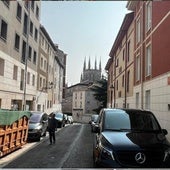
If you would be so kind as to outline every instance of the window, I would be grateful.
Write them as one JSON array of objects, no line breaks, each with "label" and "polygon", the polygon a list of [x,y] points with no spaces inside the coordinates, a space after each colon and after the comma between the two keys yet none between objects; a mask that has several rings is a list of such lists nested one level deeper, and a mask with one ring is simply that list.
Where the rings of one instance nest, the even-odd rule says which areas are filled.
[{"label": "window", "polygon": [[139,43],[140,42],[140,38],[141,38],[140,36],[141,32],[140,34],[141,30],[140,26],[141,28],[140,19],[138,19],[136,25],[136,43]]},{"label": "window", "polygon": [[146,3],[146,31],[148,31],[151,27],[151,21],[152,23],[151,16],[151,2],[147,2],[149,3]]},{"label": "window", "polygon": [[43,68],[43,58],[41,56],[41,59],[40,64],[41,68]]},{"label": "window", "polygon": [[21,73],[21,77],[20,86],[20,90],[23,90],[24,84],[24,70],[22,68]]},{"label": "window", "polygon": [[122,87],[124,87],[124,83],[126,82],[124,82],[125,78],[123,74],[122,79]]},{"label": "window", "polygon": [[4,76],[4,59],[0,58],[0,76]]},{"label": "window", "polygon": [[80,100],[80,108],[82,108],[82,102]]},{"label": "window", "polygon": [[136,93],[136,108],[139,108],[139,93]]},{"label": "window", "polygon": [[34,51],[33,62],[35,65],[37,60],[37,55],[36,51]]},{"label": "window", "polygon": [[42,77],[40,77],[40,89],[42,86]]},{"label": "window", "polygon": [[44,59],[44,69],[46,72],[47,63],[46,59],[45,61]]},{"label": "window", "polygon": [[20,37],[16,32],[15,37],[15,48],[18,52],[19,51],[20,43]]},{"label": "window", "polygon": [[7,37],[7,27],[8,27],[7,23],[3,20],[1,20],[1,24],[0,35],[3,40],[6,41]]},{"label": "window", "polygon": [[30,34],[32,37],[33,33],[33,24],[31,20],[30,22]]},{"label": "window", "polygon": [[77,108],[77,102],[75,100],[75,108]]},{"label": "window", "polygon": [[38,20],[39,18],[39,8],[40,7],[36,6],[36,16]]},{"label": "window", "polygon": [[150,110],[150,90],[147,90],[145,93],[145,109]]},{"label": "window", "polygon": [[35,3],[33,2],[36,2],[32,0],[31,3],[31,8],[34,13],[34,7]]},{"label": "window", "polygon": [[125,49],[123,49],[123,62],[125,58]]},{"label": "window", "polygon": [[32,52],[32,48],[33,47],[29,46],[28,58],[31,62]]},{"label": "window", "polygon": [[30,84],[30,72],[27,72],[27,84]]},{"label": "window", "polygon": [[21,21],[22,15],[22,8],[20,4],[18,2],[17,4],[17,18],[20,22]]},{"label": "window", "polygon": [[130,41],[128,41],[127,48],[127,60],[129,63],[130,59]]},{"label": "window", "polygon": [[23,30],[24,35],[28,35],[27,34],[28,28],[27,30],[28,22],[28,17],[26,13],[25,13],[24,17],[24,21]]},{"label": "window", "polygon": [[24,63],[25,63],[26,59],[26,43],[27,42],[23,41],[22,48],[22,55],[21,62]]},{"label": "window", "polygon": [[18,67],[15,65],[14,64],[13,71],[13,79],[16,80],[17,80]]},{"label": "window", "polygon": [[38,31],[35,27],[35,35],[34,38],[36,42],[38,38]]},{"label": "window", "polygon": [[146,50],[146,65],[145,70],[146,68],[146,74],[144,75],[148,76],[151,75],[151,46],[149,45]]},{"label": "window", "polygon": [[127,76],[127,92],[129,92],[130,84],[130,71],[128,71]]},{"label": "window", "polygon": [[45,37],[41,36],[41,46],[44,47],[44,38]]},{"label": "window", "polygon": [[35,84],[35,75],[33,73],[32,78],[32,86],[36,85]]},{"label": "window", "polygon": [[136,59],[136,81],[139,81],[140,79],[140,56],[137,56]]},{"label": "window", "polygon": [[46,81],[47,80],[43,79],[43,87],[46,87],[45,83],[46,85]]}]

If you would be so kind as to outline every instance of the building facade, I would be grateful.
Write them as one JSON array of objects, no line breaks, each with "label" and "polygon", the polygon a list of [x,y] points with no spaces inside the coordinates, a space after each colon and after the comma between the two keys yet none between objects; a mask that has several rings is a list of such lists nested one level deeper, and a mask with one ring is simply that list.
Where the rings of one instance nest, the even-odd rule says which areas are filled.
[{"label": "building facade", "polygon": [[[134,16],[131,24],[128,29],[128,31],[133,30],[130,42],[132,44],[129,49],[130,55],[128,55],[128,50],[125,56],[126,60],[128,60],[128,57],[132,58],[130,73],[130,77],[128,79],[128,67],[127,69],[126,84],[125,88],[128,90],[130,83],[132,87],[129,93],[122,94],[126,101],[124,106],[122,101],[118,99],[119,95],[115,97],[115,107],[122,107],[139,108],[149,110],[153,112],[158,119],[162,127],[170,131],[170,126],[168,123],[170,120],[169,111],[170,113],[170,103],[169,105],[170,97],[170,60],[169,56],[170,48],[169,49],[170,40],[168,36],[166,36],[170,34],[169,23],[170,25],[170,3],[167,1],[128,1],[127,5],[127,9],[133,12]],[[118,64],[117,63],[115,56],[113,52],[115,47],[113,46],[110,53],[110,57],[112,58],[112,62],[107,64],[107,69],[109,73],[109,78],[112,73],[110,72],[115,70],[118,71],[114,63]],[[118,81],[113,77],[113,90],[116,91],[117,89],[116,85],[120,85]],[[111,103],[111,98],[108,97],[108,104]],[[110,86],[111,84],[111,78],[110,80]],[[109,67],[113,67],[112,69]],[[111,97],[111,91],[110,94]]]},{"label": "building facade", "polygon": [[92,84],[84,83],[79,83],[75,85],[74,85],[73,89],[74,87],[72,98],[72,112],[73,120],[77,122],[89,122],[91,114],[95,114],[94,108],[95,109],[99,107],[99,103],[94,97],[94,92],[89,88],[91,85]]},{"label": "building facade", "polygon": [[27,1],[14,1],[16,2],[8,1],[0,1],[0,107],[7,109],[13,109],[17,110],[28,109],[32,110],[35,106],[35,100],[37,85],[36,83],[37,79],[37,65],[39,38],[40,12],[40,1],[32,1],[28,3]]},{"label": "building facade", "polygon": [[63,89],[65,82],[66,58],[66,54],[57,47],[53,42],[45,28],[40,24],[40,9],[41,1],[21,1],[1,1],[0,4],[0,108],[6,109],[19,110],[35,110],[44,111],[48,113],[54,111],[61,111],[62,107],[61,106],[63,94]]},{"label": "building facade", "polygon": [[108,89],[107,87],[108,95],[108,107],[129,107],[131,99],[133,95],[133,78],[134,72],[133,67],[134,63],[133,52],[134,40],[133,42],[134,36],[134,22],[133,24],[134,12],[127,14],[126,15],[124,19],[119,32],[114,43],[110,52],[110,57],[107,64],[105,68],[108,72]]},{"label": "building facade", "polygon": [[136,71],[134,75],[134,86],[135,107],[139,107],[153,111],[160,122],[163,128],[170,130],[170,126],[168,123],[170,120],[169,111],[170,113],[170,103],[169,105],[170,97],[170,86],[169,82],[170,72],[170,60],[169,56],[170,48],[169,49],[170,39],[166,36],[170,34],[169,26],[170,22],[170,3],[167,1],[155,1],[137,2],[129,1],[127,5],[127,9],[134,11],[135,15],[134,20],[135,27],[134,50],[134,58],[135,66],[134,68]]}]

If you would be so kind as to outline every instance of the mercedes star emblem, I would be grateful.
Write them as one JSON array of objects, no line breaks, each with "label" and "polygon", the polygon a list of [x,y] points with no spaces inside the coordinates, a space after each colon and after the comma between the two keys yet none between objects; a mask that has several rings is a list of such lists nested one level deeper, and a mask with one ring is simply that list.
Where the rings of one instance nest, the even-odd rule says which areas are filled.
[{"label": "mercedes star emblem", "polygon": [[145,162],[146,158],[144,154],[139,152],[140,153],[138,153],[135,155],[135,159],[137,163],[142,164]]}]

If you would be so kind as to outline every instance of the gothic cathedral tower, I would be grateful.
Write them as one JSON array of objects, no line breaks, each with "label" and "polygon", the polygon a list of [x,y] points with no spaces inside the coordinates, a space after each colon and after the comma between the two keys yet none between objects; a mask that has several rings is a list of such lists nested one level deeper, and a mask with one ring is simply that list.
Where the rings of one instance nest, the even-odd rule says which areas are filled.
[{"label": "gothic cathedral tower", "polygon": [[97,62],[95,58],[95,61],[94,68],[91,68],[91,65],[90,58],[89,56],[88,67],[86,65],[86,59],[85,57],[84,62],[83,73],[81,74],[81,78],[80,82],[83,83],[91,83],[97,81],[101,79],[101,71],[102,73],[101,65],[101,61],[100,59],[99,68],[97,68]]}]

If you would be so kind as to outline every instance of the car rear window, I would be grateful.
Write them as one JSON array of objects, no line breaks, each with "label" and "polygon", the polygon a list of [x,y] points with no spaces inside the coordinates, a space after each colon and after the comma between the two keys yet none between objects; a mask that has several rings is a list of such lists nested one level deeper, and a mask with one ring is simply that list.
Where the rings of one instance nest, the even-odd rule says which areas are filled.
[{"label": "car rear window", "polygon": [[41,118],[42,117],[38,114],[32,114],[30,118],[30,122],[33,123],[39,123]]}]

